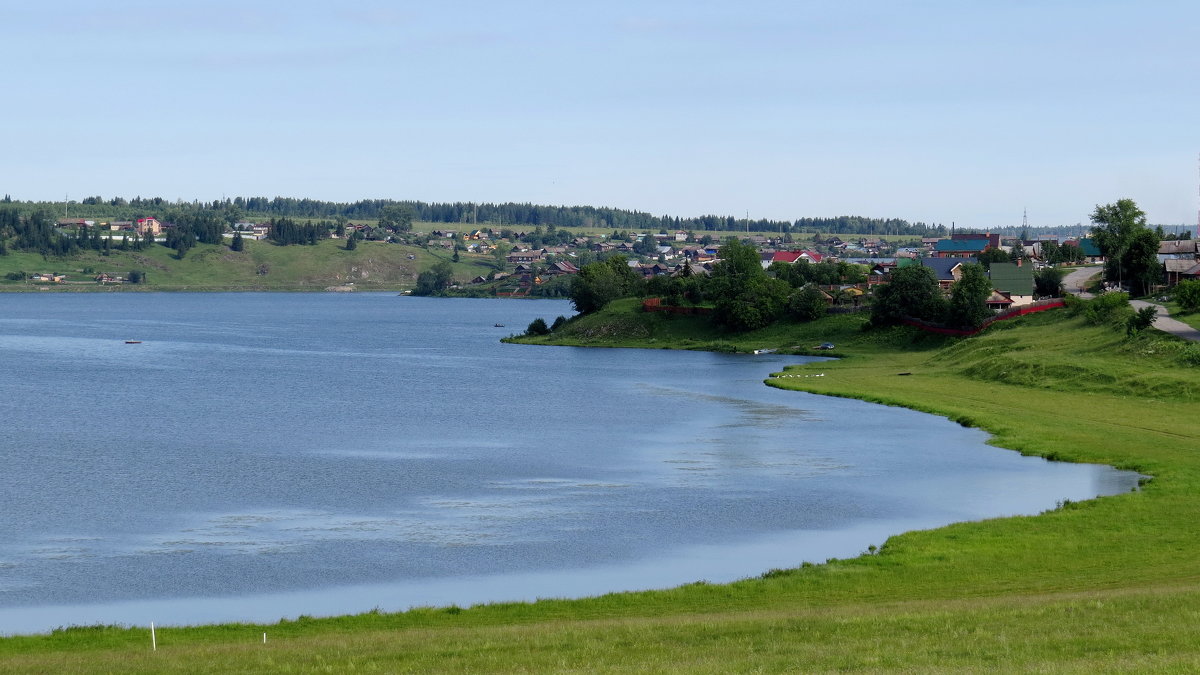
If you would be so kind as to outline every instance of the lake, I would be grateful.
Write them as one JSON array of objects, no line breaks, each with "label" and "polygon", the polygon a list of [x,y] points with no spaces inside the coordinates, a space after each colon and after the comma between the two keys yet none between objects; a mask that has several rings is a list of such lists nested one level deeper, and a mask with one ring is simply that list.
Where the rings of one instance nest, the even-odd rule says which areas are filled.
[{"label": "lake", "polygon": [[504,345],[498,340],[536,319],[571,314],[568,302],[399,297],[393,294],[55,294],[0,294],[0,624],[0,633],[41,632],[62,625],[274,621],[280,618],[604,593],[755,576],[770,568],[856,555],[896,533],[966,520],[1041,512],[1061,502],[1129,491],[1138,476],[1106,467],[1050,462],[985,445],[986,434],[932,416],[855,401],[781,391],[761,384],[769,374],[805,357]]}]

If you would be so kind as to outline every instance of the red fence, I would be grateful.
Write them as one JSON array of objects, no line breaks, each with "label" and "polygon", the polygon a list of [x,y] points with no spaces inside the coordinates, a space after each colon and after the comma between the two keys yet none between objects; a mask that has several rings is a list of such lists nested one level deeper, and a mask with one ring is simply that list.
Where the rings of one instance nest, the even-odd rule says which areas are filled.
[{"label": "red fence", "polygon": [[1028,314],[1064,307],[1065,303],[1063,299],[1050,299],[1035,302],[1031,304],[1005,310],[985,320],[979,328],[972,330],[954,329],[927,323],[916,319],[903,319],[901,323],[932,333],[955,336],[971,336],[979,333],[995,322],[1019,317]]}]

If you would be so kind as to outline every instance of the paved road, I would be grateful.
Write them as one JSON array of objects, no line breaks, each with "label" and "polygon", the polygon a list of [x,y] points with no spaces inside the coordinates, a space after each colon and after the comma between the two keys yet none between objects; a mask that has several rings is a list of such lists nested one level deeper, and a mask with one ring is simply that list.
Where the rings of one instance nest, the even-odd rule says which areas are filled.
[{"label": "paved road", "polygon": [[[1157,329],[1173,334],[1188,340],[1200,342],[1200,330],[1195,329],[1185,323],[1169,317],[1167,309],[1161,305],[1139,300],[1131,300],[1130,304],[1135,308],[1139,309],[1148,306],[1153,306],[1157,308],[1157,316],[1153,326]],[[1076,294],[1085,300],[1094,296],[1084,291],[1090,279],[1102,271],[1102,266],[1088,266],[1074,269],[1064,277],[1063,282],[1065,291]]]},{"label": "paved road", "polygon": [[1131,300],[1129,304],[1138,309],[1149,306],[1157,307],[1157,316],[1153,326],[1157,329],[1173,334],[1188,340],[1200,342],[1200,330],[1195,329],[1183,322],[1169,317],[1167,309],[1161,305],[1139,300]]},{"label": "paved road", "polygon": [[1103,266],[1088,266],[1074,269],[1063,278],[1063,286],[1065,291],[1079,296],[1084,299],[1088,299],[1094,296],[1084,290],[1088,285],[1090,279],[1103,271]]}]

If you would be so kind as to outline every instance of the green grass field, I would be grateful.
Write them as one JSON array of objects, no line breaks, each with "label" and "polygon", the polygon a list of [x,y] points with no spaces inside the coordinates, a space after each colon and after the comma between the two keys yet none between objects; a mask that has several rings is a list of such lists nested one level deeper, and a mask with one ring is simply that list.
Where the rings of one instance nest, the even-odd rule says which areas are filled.
[{"label": "green grass field", "polygon": [[863,332],[858,316],[834,317],[810,324],[781,326],[736,338],[715,333],[696,319],[643,315],[620,303],[597,316],[573,321],[560,341],[600,346],[793,347],[833,341],[840,359],[790,368],[767,381],[773,386],[912,407],[987,429],[996,445],[1059,459],[1110,464],[1152,476],[1138,492],[1063,506],[1035,517],[995,519],[894,536],[878,551],[723,585],[697,583],[666,591],[615,594],[592,599],[440,609],[285,622],[269,626],[232,625],[161,630],[158,651],[151,653],[146,629],[92,628],[0,640],[0,672],[669,672],[888,671],[911,672],[1194,672],[1200,669],[1200,426],[1197,416],[1197,347],[1151,331],[1134,338],[1058,310],[999,324],[979,337],[963,340],[928,337],[903,328]]}]

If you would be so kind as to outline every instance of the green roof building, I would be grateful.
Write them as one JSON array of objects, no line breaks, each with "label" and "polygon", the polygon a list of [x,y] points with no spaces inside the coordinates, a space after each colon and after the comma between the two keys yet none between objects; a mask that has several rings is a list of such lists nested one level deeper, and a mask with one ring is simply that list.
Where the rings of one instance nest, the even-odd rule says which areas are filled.
[{"label": "green roof building", "polygon": [[1013,296],[1032,296],[1034,291],[1033,265],[1020,265],[1013,263],[1001,263],[997,262],[990,265],[989,277],[995,290],[1007,293]]}]

